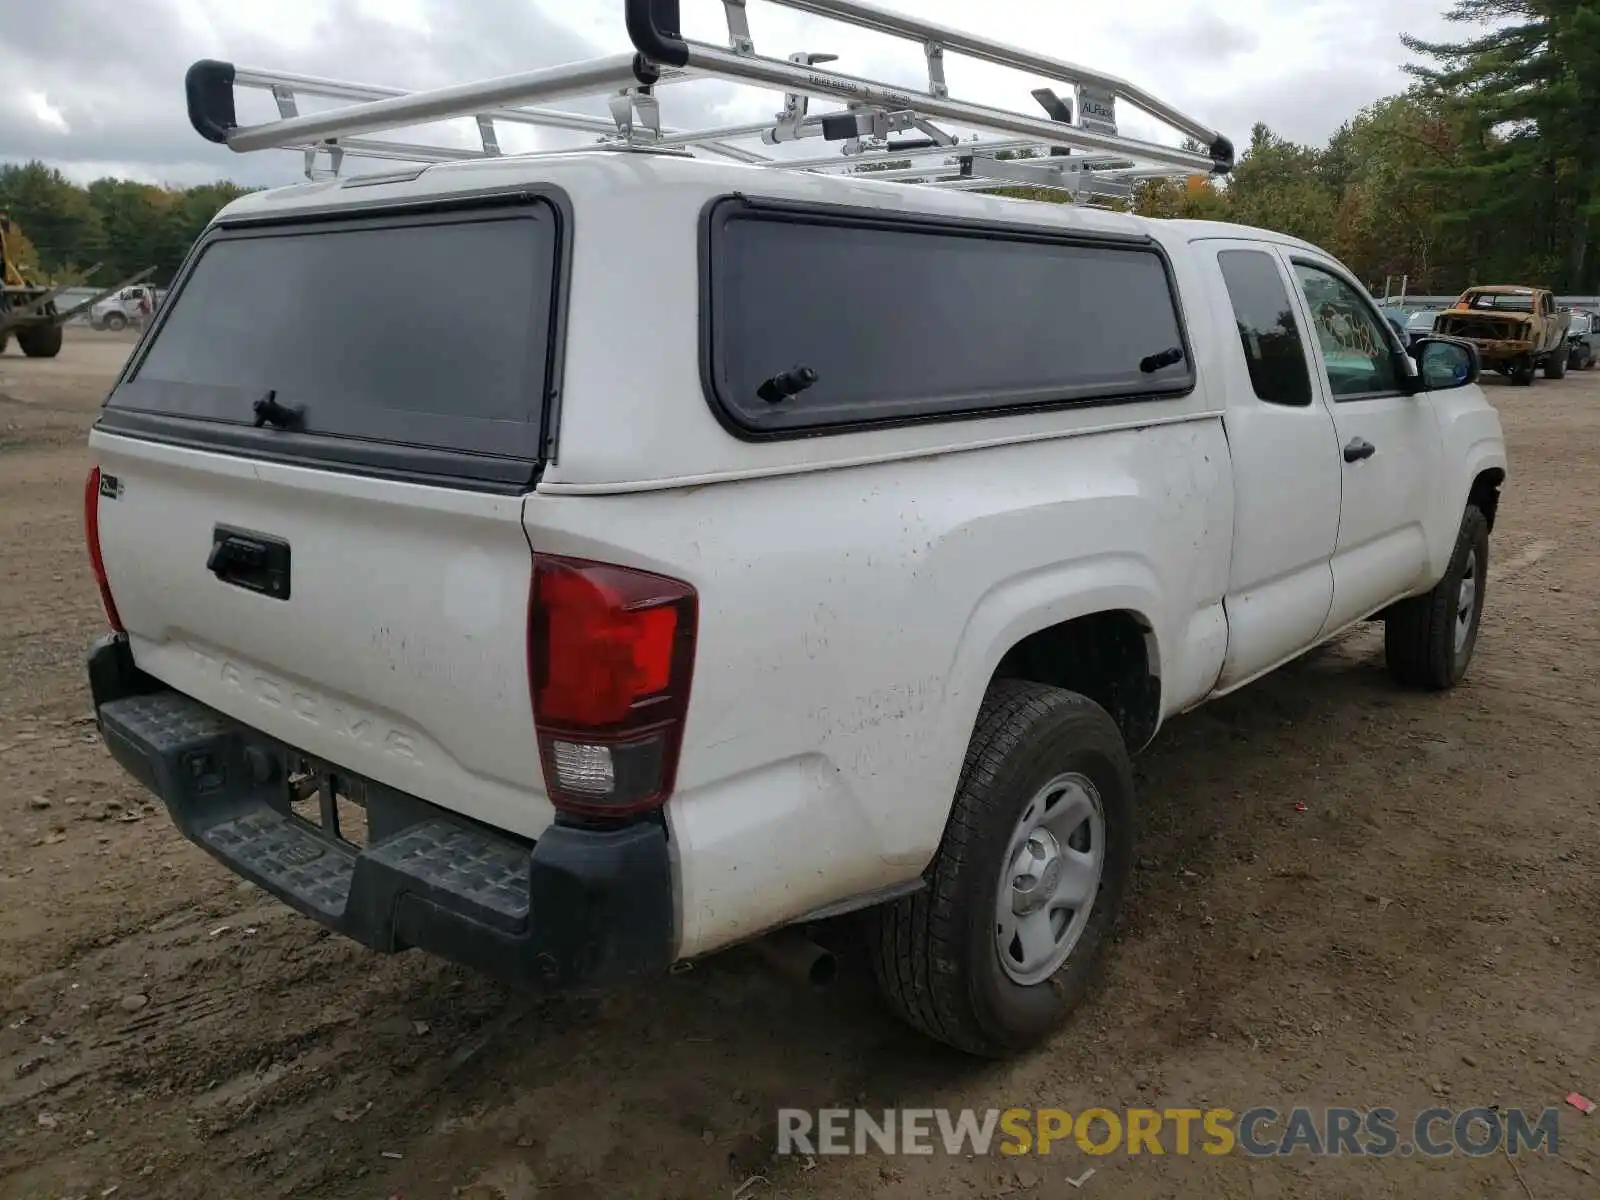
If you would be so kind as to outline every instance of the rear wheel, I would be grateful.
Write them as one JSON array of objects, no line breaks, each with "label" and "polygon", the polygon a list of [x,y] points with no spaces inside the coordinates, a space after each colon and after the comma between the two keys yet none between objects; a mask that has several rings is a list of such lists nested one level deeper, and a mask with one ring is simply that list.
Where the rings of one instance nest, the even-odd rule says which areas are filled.
[{"label": "rear wheel", "polygon": [[934,1039],[978,1056],[1000,1058],[1029,1049],[1058,1029],[1086,993],[1118,912],[1131,866],[1134,800],[1131,766],[1120,730],[1103,708],[1079,694],[1030,682],[1002,680],[992,684],[981,706],[944,836],[921,892],[867,913],[867,938],[877,979],[888,1004],[908,1023]]},{"label": "rear wheel", "polygon": [[1568,355],[1564,352],[1553,352],[1546,358],[1544,366],[1544,374],[1547,379],[1557,380],[1565,377],[1568,364]]},{"label": "rear wheel", "polygon": [[104,329],[115,332],[125,329],[128,323],[126,316],[120,312],[111,312],[104,318]]},{"label": "rear wheel", "polygon": [[23,326],[17,330],[18,345],[26,356],[36,358],[53,358],[59,354],[63,343],[63,327],[55,324]]},{"label": "rear wheel", "polygon": [[1475,649],[1486,591],[1488,559],[1488,522],[1476,505],[1467,506],[1449,566],[1440,582],[1428,593],[1402,601],[1391,609],[1386,619],[1385,648],[1387,666],[1392,676],[1403,685],[1431,690],[1444,690],[1455,686],[1464,675]]}]

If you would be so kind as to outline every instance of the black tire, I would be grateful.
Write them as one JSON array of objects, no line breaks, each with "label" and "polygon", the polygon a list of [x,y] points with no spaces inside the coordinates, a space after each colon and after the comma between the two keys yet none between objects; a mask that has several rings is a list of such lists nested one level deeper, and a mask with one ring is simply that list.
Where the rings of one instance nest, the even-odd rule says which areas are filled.
[{"label": "black tire", "polygon": [[1568,355],[1564,352],[1553,352],[1546,359],[1544,365],[1544,374],[1547,379],[1556,380],[1564,378],[1567,372],[1568,362]]},{"label": "black tire", "polygon": [[4,354],[8,347],[10,336],[9,330],[5,332],[0,332],[0,354]]},{"label": "black tire", "polygon": [[23,326],[17,330],[18,345],[26,356],[34,358],[52,358],[58,356],[63,344],[63,328],[59,324]]},{"label": "black tire", "polygon": [[[1385,648],[1387,666],[1393,678],[1405,686],[1437,691],[1454,687],[1465,674],[1476,645],[1486,593],[1488,557],[1488,522],[1476,505],[1467,506],[1446,574],[1431,591],[1393,606],[1386,619]],[[1474,580],[1473,604],[1464,638],[1458,647],[1456,639],[1463,579],[1470,566]]]},{"label": "black tire", "polygon": [[125,315],[119,312],[111,312],[104,318],[104,328],[109,331],[118,332],[126,328],[128,321]]},{"label": "black tire", "polygon": [[[1091,986],[1094,966],[1110,937],[1132,867],[1134,792],[1130,759],[1119,728],[1103,708],[1081,695],[1031,682],[999,680],[986,693],[968,749],[943,839],[926,876],[928,886],[918,893],[864,914],[867,946],[880,989],[890,1007],[908,1024],[938,1041],[979,1057],[1002,1058],[1033,1048],[1060,1027]],[[1002,967],[995,925],[1008,850],[1024,814],[1052,781],[1070,772],[1087,779],[1099,796],[1104,834],[1101,876],[1087,922],[1067,958],[1047,977],[1023,987]]]},{"label": "black tire", "polygon": [[1582,357],[1579,369],[1586,371],[1593,369],[1596,361],[1595,351],[1591,350],[1586,350]]},{"label": "black tire", "polygon": [[1537,367],[1533,359],[1530,357],[1519,360],[1510,367],[1509,374],[1512,384],[1516,386],[1530,386],[1535,380]]}]

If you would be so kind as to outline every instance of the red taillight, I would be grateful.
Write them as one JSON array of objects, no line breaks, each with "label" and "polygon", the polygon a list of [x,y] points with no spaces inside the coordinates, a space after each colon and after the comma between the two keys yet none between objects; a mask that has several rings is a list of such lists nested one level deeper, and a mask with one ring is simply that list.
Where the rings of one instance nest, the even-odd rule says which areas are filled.
[{"label": "red taillight", "polygon": [[548,794],[556,808],[575,815],[599,817],[628,815],[660,806],[672,792],[687,709],[697,630],[697,596],[690,585],[659,575],[601,563],[536,554],[529,612],[529,675],[537,736]]},{"label": "red taillight", "polygon": [[101,470],[97,464],[89,472],[85,486],[84,507],[86,540],[93,573],[99,589],[106,617],[113,630],[120,633],[125,631],[112,596],[104,565],[100,542],[98,512],[101,484]]}]

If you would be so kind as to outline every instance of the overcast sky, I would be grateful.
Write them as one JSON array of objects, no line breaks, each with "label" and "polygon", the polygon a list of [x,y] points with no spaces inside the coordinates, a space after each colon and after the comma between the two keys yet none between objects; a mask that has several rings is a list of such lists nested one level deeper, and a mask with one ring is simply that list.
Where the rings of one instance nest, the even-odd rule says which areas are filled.
[{"label": "overcast sky", "polygon": [[[43,159],[83,182],[107,173],[177,186],[226,178],[249,184],[284,184],[300,179],[301,157],[281,150],[239,155],[205,142],[189,127],[184,111],[183,72],[194,59],[211,56],[244,65],[413,89],[433,87],[628,49],[618,0],[33,0],[22,15],[0,22],[0,160]],[[1446,0],[1101,0],[878,0],[881,4],[1123,76],[1228,134],[1242,147],[1257,120],[1298,141],[1321,141],[1360,106],[1403,87],[1401,31],[1437,38],[1451,31],[1440,16]],[[918,47],[753,0],[748,10],[758,51],[780,57],[799,49],[838,53],[838,70],[913,86],[926,79]],[[772,93],[707,81],[662,90],[664,121],[678,128],[764,119],[782,102]],[[1031,79],[953,55],[946,64],[953,96],[1032,111]],[[726,35],[718,0],[682,0],[686,35],[720,43]],[[510,150],[573,142],[573,136],[502,128],[501,145]],[[251,124],[276,113],[265,93],[241,91],[239,120]],[[387,135],[417,142],[466,136],[467,130],[438,127]],[[1175,141],[1135,115],[1122,123],[1128,133]],[[562,107],[599,113],[604,109],[572,102]]]}]

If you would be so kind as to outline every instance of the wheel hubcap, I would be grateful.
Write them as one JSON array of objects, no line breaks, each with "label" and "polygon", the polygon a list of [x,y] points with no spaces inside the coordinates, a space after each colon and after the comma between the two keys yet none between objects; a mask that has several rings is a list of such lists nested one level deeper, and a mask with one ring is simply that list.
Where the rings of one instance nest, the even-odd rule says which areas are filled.
[{"label": "wheel hubcap", "polygon": [[1071,954],[1089,921],[1104,870],[1105,827],[1102,801],[1092,782],[1080,773],[1061,774],[1040,789],[1025,807],[1008,846],[998,892],[995,931],[996,948],[1002,968],[1014,982],[1027,987],[1053,976]]},{"label": "wheel hubcap", "polygon": [[1476,550],[1469,552],[1458,589],[1454,638],[1454,649],[1457,656],[1462,652],[1470,635],[1478,597],[1478,567]]}]

